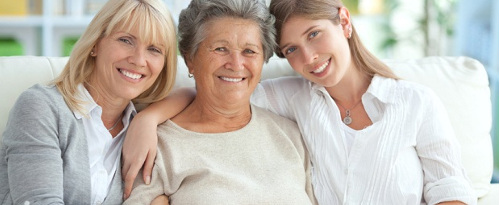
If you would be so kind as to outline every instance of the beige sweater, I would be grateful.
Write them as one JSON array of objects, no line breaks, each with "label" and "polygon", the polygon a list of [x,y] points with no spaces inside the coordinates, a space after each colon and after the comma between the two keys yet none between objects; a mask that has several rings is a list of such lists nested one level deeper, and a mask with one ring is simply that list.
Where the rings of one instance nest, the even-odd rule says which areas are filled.
[{"label": "beige sweater", "polygon": [[288,119],[276,115],[252,105],[252,119],[246,126],[239,130],[225,133],[210,134],[193,132],[182,128],[171,121],[166,122],[158,127],[159,142],[158,147],[158,152],[153,171],[152,181],[150,185],[145,185],[141,175],[137,177],[132,195],[124,204],[148,204],[156,197],[162,194],[169,196],[171,205],[188,204],[270,204],[303,205],[316,203],[312,191],[310,176],[310,163],[307,151],[304,147],[300,133],[296,124]]}]

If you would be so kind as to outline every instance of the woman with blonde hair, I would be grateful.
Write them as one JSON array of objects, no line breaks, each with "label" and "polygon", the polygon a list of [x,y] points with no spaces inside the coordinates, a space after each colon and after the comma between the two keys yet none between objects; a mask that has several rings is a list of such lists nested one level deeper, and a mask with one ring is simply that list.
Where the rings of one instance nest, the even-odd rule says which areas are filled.
[{"label": "woman with blonde hair", "polygon": [[75,46],[67,64],[61,74],[49,85],[34,85],[21,95],[12,109],[7,124],[0,153],[0,204],[121,204],[123,196],[120,160],[122,143],[129,124],[136,113],[134,103],[151,103],[165,98],[173,87],[176,71],[176,41],[174,21],[162,0],[109,0],[95,16]]}]

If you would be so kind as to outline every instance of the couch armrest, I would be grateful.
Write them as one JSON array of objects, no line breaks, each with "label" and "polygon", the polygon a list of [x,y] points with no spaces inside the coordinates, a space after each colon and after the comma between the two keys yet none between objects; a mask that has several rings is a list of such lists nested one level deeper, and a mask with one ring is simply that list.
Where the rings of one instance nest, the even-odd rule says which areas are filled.
[{"label": "couch armrest", "polygon": [[498,189],[500,188],[499,184],[491,184],[489,191],[486,195],[478,199],[478,205],[496,205],[500,204],[499,195],[500,190]]}]

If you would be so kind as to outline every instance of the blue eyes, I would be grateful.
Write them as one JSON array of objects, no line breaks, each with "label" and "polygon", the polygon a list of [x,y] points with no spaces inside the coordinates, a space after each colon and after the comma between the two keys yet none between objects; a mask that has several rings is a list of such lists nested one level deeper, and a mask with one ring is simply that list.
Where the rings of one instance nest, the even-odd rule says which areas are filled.
[{"label": "blue eyes", "polygon": [[285,54],[287,54],[291,53],[297,49],[295,47],[291,47],[291,48],[286,49]]},{"label": "blue eyes", "polygon": [[[296,49],[297,51],[297,47],[292,46],[287,48],[283,51],[285,56],[286,55],[293,53]],[[320,31],[314,31],[310,33],[309,34],[307,37],[308,42],[310,40],[311,40],[317,36],[318,36],[319,32]]]},{"label": "blue eyes", "polygon": [[315,32],[310,33],[308,37],[310,38],[308,39],[313,38],[318,35],[319,32],[317,31],[313,31]]}]

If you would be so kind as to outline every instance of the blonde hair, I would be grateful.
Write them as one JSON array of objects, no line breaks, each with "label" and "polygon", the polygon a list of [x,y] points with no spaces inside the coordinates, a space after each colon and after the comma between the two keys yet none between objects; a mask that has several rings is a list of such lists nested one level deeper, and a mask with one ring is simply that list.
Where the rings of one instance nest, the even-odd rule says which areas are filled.
[{"label": "blonde hair", "polygon": [[[338,25],[340,22],[339,9],[344,6],[340,0],[272,0],[270,4],[270,11],[276,18],[275,26],[276,30],[276,41],[279,42],[281,37],[281,30],[284,23],[292,16],[299,16],[315,20],[322,19],[330,19],[334,24]],[[353,24],[352,27],[352,35],[348,40],[351,56],[357,68],[362,72],[366,73],[371,76],[377,74],[388,78],[399,79],[390,68],[368,51],[362,43]],[[282,58],[285,58],[278,47],[275,50],[276,55]]]},{"label": "blonde hair", "polygon": [[169,11],[162,0],[109,0],[95,16],[85,31],[74,46],[68,62],[62,72],[52,83],[56,85],[69,107],[74,110],[82,111],[82,107],[81,103],[75,95],[79,84],[88,82],[95,68],[95,58],[89,55],[96,44],[103,38],[118,30],[125,31],[130,31],[135,26],[139,27],[139,37],[148,43],[157,44],[161,44],[165,46],[165,62],[164,67],[152,86],[138,96],[132,101],[135,103],[151,103],[165,98],[174,86],[177,67],[177,45],[175,29],[175,24]]}]

